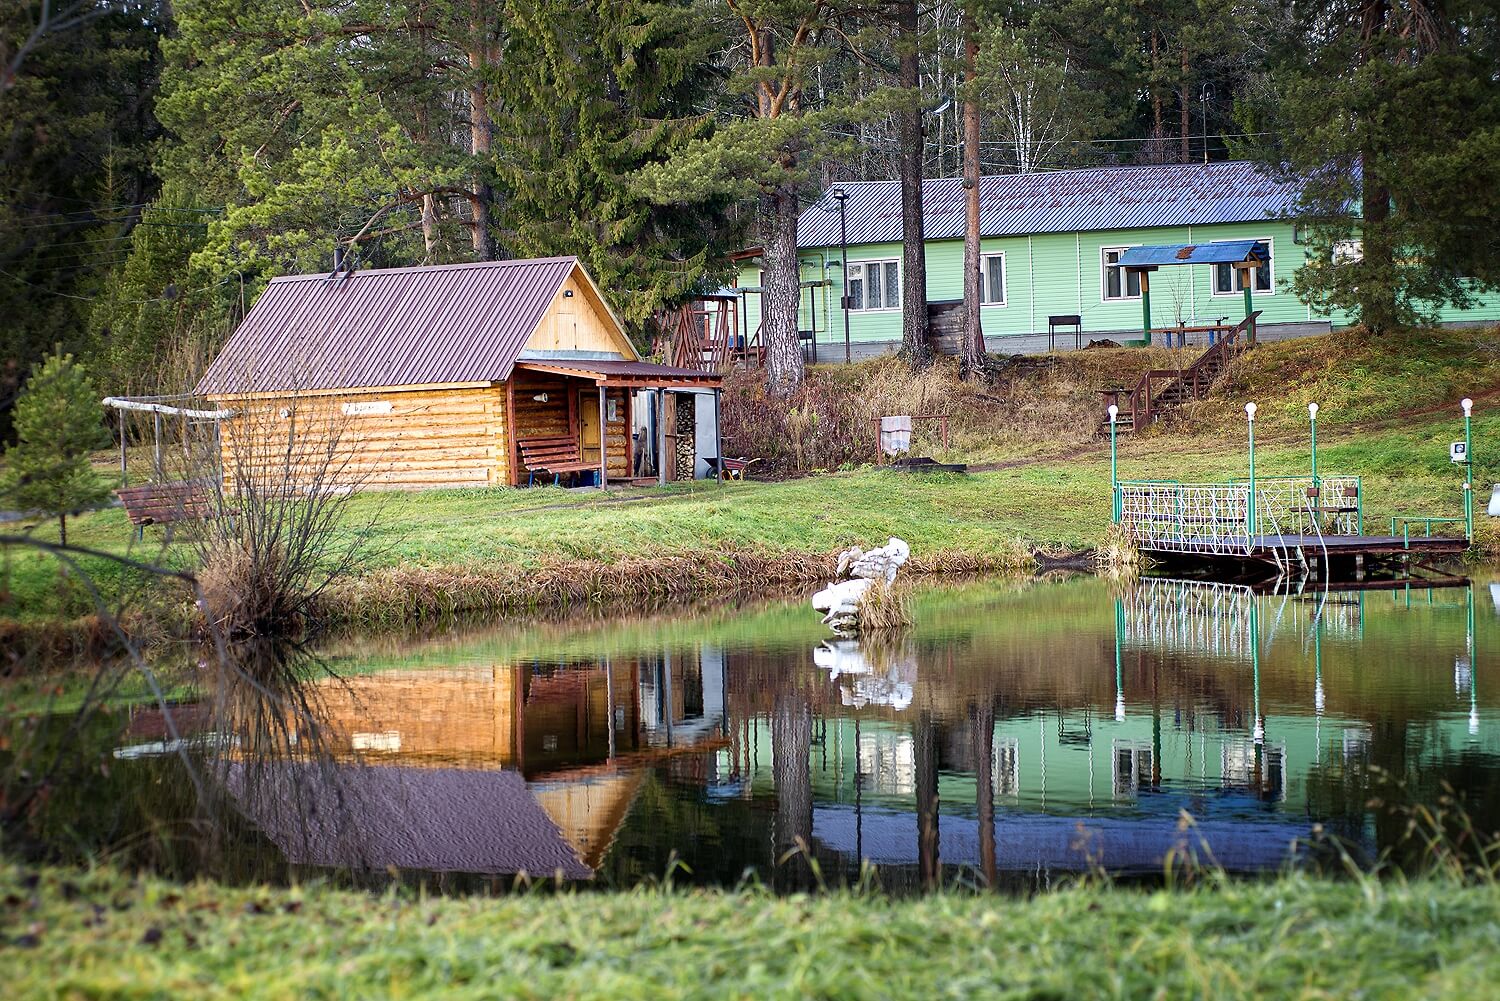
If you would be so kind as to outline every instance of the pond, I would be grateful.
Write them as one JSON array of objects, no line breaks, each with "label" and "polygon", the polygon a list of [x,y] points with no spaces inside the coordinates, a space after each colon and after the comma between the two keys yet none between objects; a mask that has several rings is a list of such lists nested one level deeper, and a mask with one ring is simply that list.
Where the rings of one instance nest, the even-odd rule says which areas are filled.
[{"label": "pond", "polygon": [[355,638],[329,644],[285,670],[296,691],[290,720],[263,701],[271,684],[206,686],[177,700],[169,717],[149,701],[114,713],[84,736],[101,741],[99,767],[50,802],[42,836],[134,855],[173,873],[268,879],[329,872],[420,880],[450,890],[510,887],[518,874],[616,888],[657,880],[730,887],[748,879],[783,888],[869,882],[896,892],[942,883],[1035,887],[1071,873],[1160,874],[1167,855],[1241,872],[1281,868],[1333,837],[1355,859],[1408,858],[1407,807],[1456,797],[1480,831],[1500,831],[1500,584],[1261,595],[1243,587],[1154,579],[1125,583],[1087,577],[920,587],[911,630],[876,640],[834,640],[802,601],[714,605],[671,616],[464,629],[425,639]]}]

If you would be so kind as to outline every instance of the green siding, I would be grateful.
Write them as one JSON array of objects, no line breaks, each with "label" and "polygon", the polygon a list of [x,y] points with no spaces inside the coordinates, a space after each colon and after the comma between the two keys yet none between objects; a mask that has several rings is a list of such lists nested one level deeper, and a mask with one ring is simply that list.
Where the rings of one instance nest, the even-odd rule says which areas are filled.
[{"label": "green siding", "polygon": [[[1080,313],[1086,333],[1140,331],[1143,311],[1139,300],[1106,301],[1103,296],[1102,248],[1253,238],[1271,241],[1273,289],[1254,293],[1253,300],[1265,323],[1347,322],[1346,315],[1315,312],[1287,288],[1292,275],[1307,259],[1307,249],[1294,242],[1292,224],[1280,221],[989,238],[982,241],[983,254],[1002,253],[1005,259],[1006,303],[982,306],[982,323],[986,336],[1046,333],[1048,315]],[[1163,268],[1151,276],[1152,326],[1165,327],[1183,319],[1243,318],[1243,294],[1214,295],[1211,265]],[[802,282],[827,281],[822,287],[803,290],[799,329],[816,331],[821,355],[826,361],[843,338],[843,320],[838,305],[843,286],[843,269],[838,266],[839,248],[802,251]],[[928,301],[962,299],[963,242],[959,239],[927,242]],[[900,309],[850,312],[850,335],[853,342],[900,341]],[[1446,308],[1439,313],[1442,321],[1500,321],[1500,295],[1487,295],[1469,310]],[[900,243],[853,245],[849,249],[852,262],[901,259]],[[746,295],[746,330],[752,332],[760,326],[760,296]],[[746,268],[739,275],[740,286],[759,285],[759,269]]]}]

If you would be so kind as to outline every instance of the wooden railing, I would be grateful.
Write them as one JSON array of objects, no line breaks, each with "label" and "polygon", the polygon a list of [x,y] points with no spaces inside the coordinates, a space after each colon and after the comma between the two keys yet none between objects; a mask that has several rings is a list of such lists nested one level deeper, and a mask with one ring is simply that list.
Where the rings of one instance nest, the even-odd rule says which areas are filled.
[{"label": "wooden railing", "polygon": [[1261,311],[1255,311],[1220,337],[1190,365],[1182,369],[1152,369],[1144,372],[1133,389],[1106,393],[1119,408],[1122,422],[1127,418],[1130,429],[1138,429],[1149,424],[1167,410],[1179,405],[1186,399],[1202,399],[1241,348],[1239,341],[1240,335],[1252,330]]}]

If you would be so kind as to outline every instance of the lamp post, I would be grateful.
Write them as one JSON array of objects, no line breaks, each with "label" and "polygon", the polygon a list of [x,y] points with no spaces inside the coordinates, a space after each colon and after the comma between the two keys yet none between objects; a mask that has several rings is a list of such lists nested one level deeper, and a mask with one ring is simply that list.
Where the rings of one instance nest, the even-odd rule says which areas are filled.
[{"label": "lamp post", "polygon": [[1314,491],[1320,491],[1320,483],[1318,471],[1316,427],[1317,414],[1320,406],[1316,402],[1308,403],[1310,425],[1311,459],[1311,474]]},{"label": "lamp post", "polygon": [[840,299],[842,308],[845,342],[845,363],[850,363],[852,359],[851,352],[850,323],[848,293],[848,272],[849,268],[847,251],[846,212],[847,190],[840,188],[832,189],[831,196],[838,202],[840,219],[841,271],[841,292]]},{"label": "lamp post", "polygon": [[1466,533],[1466,540],[1472,544],[1473,538],[1473,492],[1472,425],[1472,414],[1473,400],[1465,397],[1461,402],[1464,415],[1465,435],[1465,464],[1464,502]]},{"label": "lamp post", "polygon": [[1111,404],[1108,408],[1110,436],[1110,453],[1112,493],[1112,520],[1114,524],[1119,524],[1122,515],[1120,493],[1117,469],[1117,421],[1119,410],[1117,404]]},{"label": "lamp post", "polygon": [[1247,502],[1247,546],[1253,545],[1253,540],[1257,524],[1256,513],[1255,448],[1254,423],[1257,406],[1253,401],[1244,405],[1247,416],[1249,455],[1249,492]]}]

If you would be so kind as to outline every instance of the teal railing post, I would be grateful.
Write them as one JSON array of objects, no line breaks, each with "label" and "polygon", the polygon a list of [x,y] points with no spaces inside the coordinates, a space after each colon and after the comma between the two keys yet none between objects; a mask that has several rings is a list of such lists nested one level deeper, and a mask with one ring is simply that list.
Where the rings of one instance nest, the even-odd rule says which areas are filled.
[{"label": "teal railing post", "polygon": [[1253,401],[1244,405],[1247,416],[1249,456],[1249,492],[1247,502],[1247,546],[1253,545],[1253,538],[1257,534],[1256,501],[1255,442],[1254,423],[1257,406]]},{"label": "teal railing post", "polygon": [[1125,620],[1125,616],[1122,599],[1118,597],[1115,601],[1115,681],[1116,685],[1115,718],[1117,722],[1123,722],[1125,718],[1125,705],[1123,697],[1122,656],[1121,646]]},{"label": "teal railing post", "polygon": [[[1151,312],[1150,308],[1149,271],[1141,269],[1138,273],[1141,293],[1143,318],[1143,341],[1145,346],[1149,347],[1152,343]],[[1128,292],[1128,277],[1125,291]]]},{"label": "teal railing post", "polygon": [[1310,422],[1311,468],[1312,483],[1315,490],[1319,490],[1318,506],[1321,506],[1320,487],[1318,468],[1316,424],[1319,406],[1315,401],[1308,404]]},{"label": "teal railing post", "polygon": [[1477,709],[1476,683],[1477,679],[1477,664],[1475,658],[1475,615],[1473,587],[1471,583],[1466,590],[1466,653],[1469,670],[1469,685],[1470,705],[1468,725],[1469,735],[1478,736],[1479,719]]},{"label": "teal railing post", "polygon": [[1472,441],[1472,414],[1473,400],[1465,397],[1461,402],[1464,414],[1465,436],[1465,468],[1464,503],[1466,534],[1466,541],[1472,544],[1473,538],[1473,470]]},{"label": "teal railing post", "polygon": [[1112,494],[1112,520],[1113,524],[1120,524],[1122,517],[1122,508],[1120,486],[1118,478],[1117,455],[1117,421],[1119,410],[1117,404],[1112,404],[1108,407],[1110,435],[1110,459]]},{"label": "teal railing post", "polygon": [[1252,654],[1253,688],[1253,709],[1254,717],[1252,738],[1257,750],[1257,761],[1260,747],[1264,744],[1265,736],[1264,720],[1261,714],[1260,683],[1259,619],[1257,598],[1252,594],[1250,598],[1250,608],[1249,612]]}]

